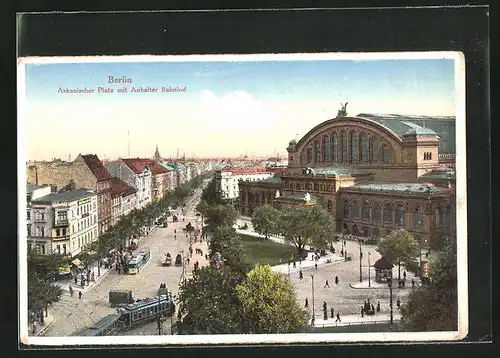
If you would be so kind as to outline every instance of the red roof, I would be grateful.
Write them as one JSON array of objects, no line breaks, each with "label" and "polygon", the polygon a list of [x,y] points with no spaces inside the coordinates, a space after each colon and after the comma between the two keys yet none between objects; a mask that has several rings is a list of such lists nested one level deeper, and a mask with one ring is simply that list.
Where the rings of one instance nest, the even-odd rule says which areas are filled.
[{"label": "red roof", "polygon": [[85,155],[82,155],[82,158],[91,171],[98,181],[106,180],[111,179],[111,176],[97,155],[93,154],[89,154]]},{"label": "red roof", "polygon": [[151,161],[151,164],[150,169],[153,175],[169,173],[169,171],[153,160],[149,160]]},{"label": "red roof", "polygon": [[137,174],[143,173],[146,167],[151,171],[152,175],[168,173],[168,171],[161,166],[152,159],[146,158],[128,158],[124,159],[120,159],[131,169]]},{"label": "red roof", "polygon": [[271,173],[265,168],[228,168],[221,170],[224,172],[230,172],[234,175],[254,174],[269,173]]},{"label": "red roof", "polygon": [[129,185],[118,178],[112,176],[111,181],[111,194],[112,198],[116,198],[120,196],[127,196],[137,192],[137,189]]}]

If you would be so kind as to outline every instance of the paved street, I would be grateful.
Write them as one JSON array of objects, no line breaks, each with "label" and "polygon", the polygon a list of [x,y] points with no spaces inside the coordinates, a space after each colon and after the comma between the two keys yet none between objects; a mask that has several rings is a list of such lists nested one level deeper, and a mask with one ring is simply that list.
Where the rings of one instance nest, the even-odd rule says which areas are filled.
[{"label": "paved street", "polygon": [[[55,321],[43,332],[43,336],[68,336],[75,332],[91,325],[105,316],[116,312],[116,308],[111,308],[108,301],[109,290],[116,289],[132,289],[134,298],[143,298],[156,296],[160,283],[166,283],[168,288],[176,295],[178,291],[179,284],[182,274],[182,267],[173,265],[169,267],[161,266],[165,253],[169,251],[175,263],[175,256],[183,250],[188,254],[189,240],[182,229],[190,221],[196,227],[196,220],[200,220],[196,216],[194,210],[201,194],[201,189],[197,189],[192,198],[186,200],[185,217],[181,213],[179,222],[173,224],[172,217],[168,218],[168,228],[156,227],[145,237],[139,243],[139,248],[149,247],[151,251],[151,259],[137,275],[131,275],[119,274],[113,269],[92,286],[85,290],[80,301],[77,294],[70,298],[69,292],[65,291],[60,301],[54,304],[50,309]],[[187,269],[187,278],[192,270],[195,262],[199,261],[201,267],[208,264],[203,256],[193,254]],[[156,323],[154,322],[135,330],[146,334],[157,334]],[[200,248],[204,254],[208,252],[206,242],[193,244],[193,249]],[[164,332],[168,334],[170,329],[170,320],[166,320]],[[138,332],[131,331],[127,334],[133,334]]]}]

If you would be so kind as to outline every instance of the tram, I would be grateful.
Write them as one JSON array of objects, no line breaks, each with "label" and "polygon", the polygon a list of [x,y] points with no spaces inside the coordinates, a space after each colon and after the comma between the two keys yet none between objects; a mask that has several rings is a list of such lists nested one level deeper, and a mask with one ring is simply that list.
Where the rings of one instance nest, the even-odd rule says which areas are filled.
[{"label": "tram", "polygon": [[151,255],[150,250],[149,248],[143,248],[145,249],[141,249],[138,253],[134,254],[131,260],[129,261],[127,265],[129,274],[135,274],[139,273],[142,268],[149,260]]},{"label": "tram", "polygon": [[122,315],[118,314],[113,314],[105,317],[90,327],[81,332],[80,336],[106,336],[113,335],[119,332],[124,330],[125,328],[124,322],[120,319]]},{"label": "tram", "polygon": [[124,329],[127,330],[131,329],[136,326],[146,323],[155,319],[159,316],[173,315],[175,311],[175,304],[173,301],[171,293],[169,291],[167,295],[161,295],[143,300],[117,308],[117,311],[120,315],[120,320],[123,324]]},{"label": "tram", "polygon": [[123,305],[117,308],[117,313],[105,317],[90,327],[79,333],[73,334],[80,336],[109,336],[126,331],[154,320],[159,317],[170,316],[175,313],[175,304],[172,298],[171,292],[167,290],[167,294],[162,295],[137,301],[134,303]]}]

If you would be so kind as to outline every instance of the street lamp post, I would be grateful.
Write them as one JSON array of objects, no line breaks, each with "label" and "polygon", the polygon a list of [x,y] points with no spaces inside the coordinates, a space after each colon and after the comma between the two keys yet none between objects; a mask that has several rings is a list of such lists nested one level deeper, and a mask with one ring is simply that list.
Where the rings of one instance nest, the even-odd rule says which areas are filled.
[{"label": "street lamp post", "polygon": [[362,255],[361,239],[358,239],[359,245],[359,254],[360,258],[359,273],[359,277],[361,283],[362,281],[362,259],[363,253]]},{"label": "street lamp post", "polygon": [[371,287],[371,283],[370,270],[370,258],[371,254],[372,253],[368,252],[368,283],[369,287]]},{"label": "street lamp post", "polygon": [[315,307],[314,290],[314,276],[315,275],[311,274],[312,282],[312,316],[311,323],[312,321],[312,326],[314,326],[315,318]]},{"label": "street lamp post", "polygon": [[388,281],[387,281],[390,292],[390,323],[392,326],[393,322],[393,304],[392,287],[392,274],[388,279]]},{"label": "street lamp post", "polygon": [[288,260],[288,278],[290,281],[290,260]]}]

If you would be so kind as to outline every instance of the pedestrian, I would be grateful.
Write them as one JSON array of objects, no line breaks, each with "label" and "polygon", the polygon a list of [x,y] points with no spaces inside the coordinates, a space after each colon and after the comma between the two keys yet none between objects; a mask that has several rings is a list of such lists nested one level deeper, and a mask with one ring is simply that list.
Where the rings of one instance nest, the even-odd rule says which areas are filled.
[{"label": "pedestrian", "polygon": [[203,256],[203,252],[204,251],[200,250],[200,255]]},{"label": "pedestrian", "polygon": [[95,275],[94,271],[92,271],[91,276],[92,283],[93,282],[95,282]]},{"label": "pedestrian", "polygon": [[299,270],[299,279],[302,280],[303,279],[303,275],[302,270]]},{"label": "pedestrian", "polygon": [[337,284],[338,286],[339,281],[338,276],[335,276],[335,284]]},{"label": "pedestrian", "polygon": [[83,292],[79,291],[79,299],[83,298],[82,297],[82,293]]},{"label": "pedestrian", "polygon": [[427,251],[425,254],[426,260],[428,258],[429,254]]},{"label": "pedestrian", "polygon": [[73,294],[74,292],[72,287],[70,283],[69,287],[69,291],[72,298],[73,296]]},{"label": "pedestrian", "polygon": [[293,261],[293,268],[296,268],[296,263],[297,262]]},{"label": "pedestrian", "polygon": [[335,322],[341,322],[340,315],[338,311],[337,313]]},{"label": "pedestrian", "polygon": [[122,273],[121,272],[121,266],[118,266],[118,274]]},{"label": "pedestrian", "polygon": [[399,309],[401,305],[401,302],[399,298],[397,300],[397,308]]},{"label": "pedestrian", "polygon": [[345,250],[341,249],[341,253],[340,251],[342,258],[344,254],[344,251]]},{"label": "pedestrian", "polygon": [[327,309],[327,305],[326,301],[324,301],[323,306],[323,311],[325,311],[326,313]]},{"label": "pedestrian", "polygon": [[190,261],[189,257],[188,259],[187,257],[187,263],[189,266]]},{"label": "pedestrian", "polygon": [[77,285],[77,277],[75,274],[74,281],[75,285]]},{"label": "pedestrian", "polygon": [[364,309],[365,308],[361,307],[361,315],[362,319],[364,316]]},{"label": "pedestrian", "polygon": [[412,288],[416,287],[415,286],[415,281],[416,280],[412,279],[411,284],[412,284]]},{"label": "pedestrian", "polygon": [[367,309],[367,302],[365,299],[363,307],[364,311],[368,310]]},{"label": "pedestrian", "polygon": [[334,318],[334,309],[332,306],[331,311],[331,318]]},{"label": "pedestrian", "polygon": [[371,313],[374,314],[375,312],[375,308],[373,304],[371,304]]},{"label": "pedestrian", "polygon": [[328,318],[328,314],[326,310],[323,312],[324,321],[325,319],[325,322]]},{"label": "pedestrian", "polygon": [[406,279],[406,272],[404,269],[403,273],[403,277],[405,281]]},{"label": "pedestrian", "polygon": [[377,312],[380,312],[380,302],[377,302],[377,309],[376,307]]},{"label": "pedestrian", "polygon": [[315,264],[315,268],[317,271],[318,267],[317,263],[315,263]]},{"label": "pedestrian", "polygon": [[81,288],[84,288],[85,284],[85,281],[82,277],[81,282]]},{"label": "pedestrian", "polygon": [[328,280],[326,280],[324,288],[328,288],[326,287],[330,288]]},{"label": "pedestrian", "polygon": [[307,308],[308,308],[308,298],[305,299],[305,303],[304,307]]}]

